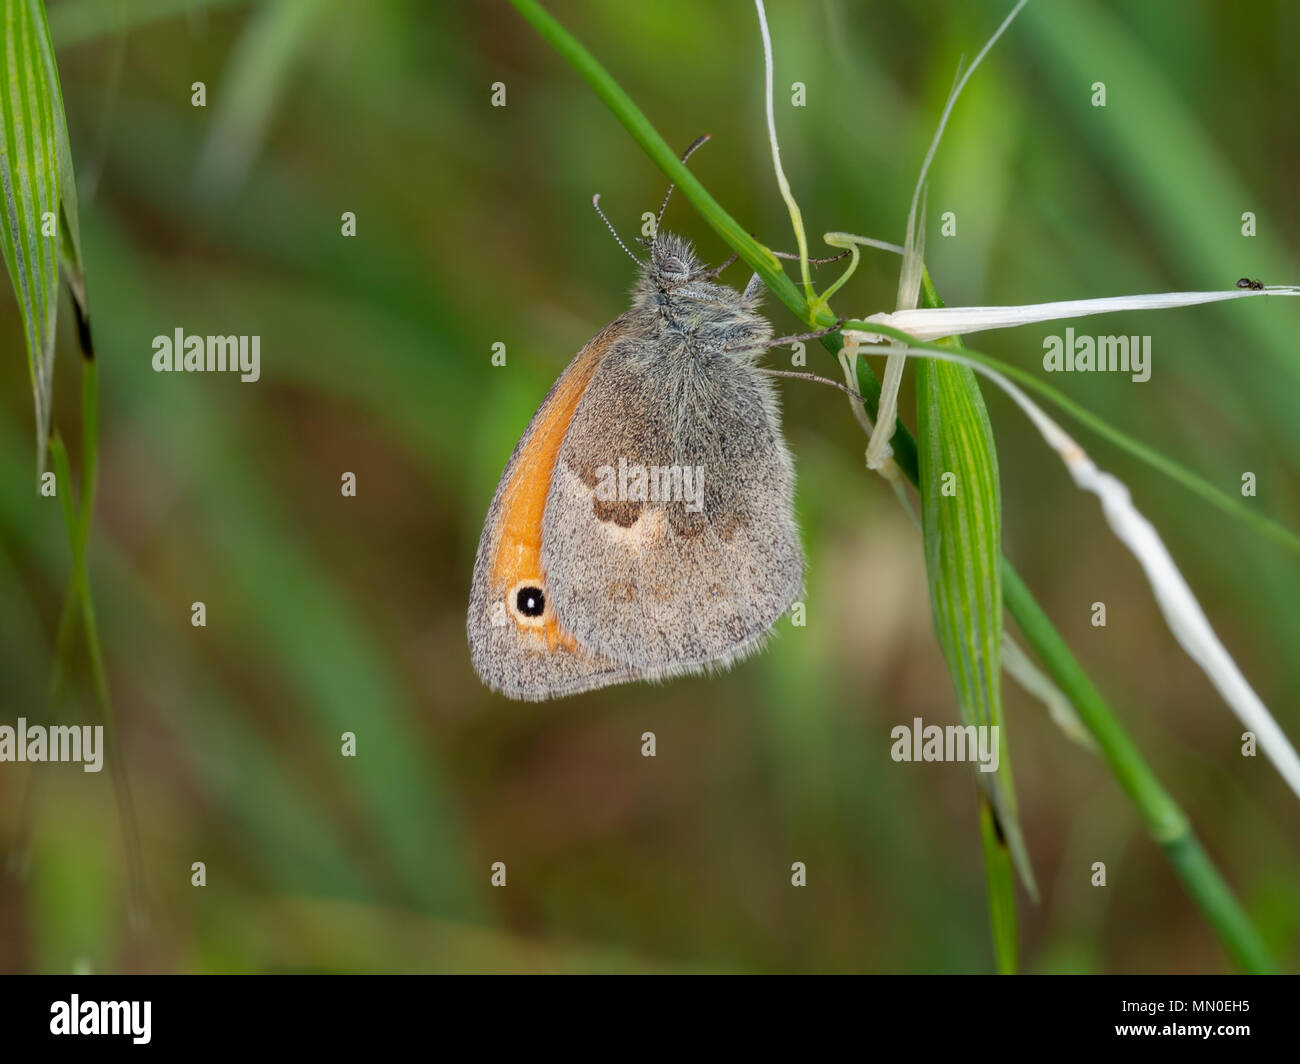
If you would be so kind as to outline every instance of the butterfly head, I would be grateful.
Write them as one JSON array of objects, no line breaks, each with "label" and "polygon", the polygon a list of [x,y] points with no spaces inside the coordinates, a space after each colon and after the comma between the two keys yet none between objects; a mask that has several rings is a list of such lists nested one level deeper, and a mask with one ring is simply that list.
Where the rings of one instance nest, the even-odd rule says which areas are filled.
[{"label": "butterfly head", "polygon": [[649,260],[642,268],[641,287],[665,294],[669,294],[691,283],[693,279],[702,279],[707,270],[688,241],[672,233],[661,232],[648,242]]},{"label": "butterfly head", "polygon": [[649,261],[643,264],[633,295],[636,306],[653,312],[671,327],[707,345],[719,347],[745,341],[757,341],[770,337],[770,325],[757,314],[757,296],[746,297],[734,289],[712,281],[717,271],[701,261],[689,242],[676,234],[661,231],[652,241],[648,241]]}]

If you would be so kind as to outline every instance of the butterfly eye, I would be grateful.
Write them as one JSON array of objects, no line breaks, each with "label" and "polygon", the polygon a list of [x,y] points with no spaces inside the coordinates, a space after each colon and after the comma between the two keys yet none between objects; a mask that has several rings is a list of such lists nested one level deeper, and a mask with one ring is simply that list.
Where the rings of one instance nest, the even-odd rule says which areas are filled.
[{"label": "butterfly eye", "polygon": [[674,256],[668,256],[662,260],[660,267],[660,271],[664,276],[674,278],[684,277],[687,273],[685,264],[681,259]]},{"label": "butterfly eye", "polygon": [[516,594],[516,607],[519,613],[527,617],[538,617],[545,611],[545,597],[543,592],[540,588],[533,586],[526,586],[519,589]]}]

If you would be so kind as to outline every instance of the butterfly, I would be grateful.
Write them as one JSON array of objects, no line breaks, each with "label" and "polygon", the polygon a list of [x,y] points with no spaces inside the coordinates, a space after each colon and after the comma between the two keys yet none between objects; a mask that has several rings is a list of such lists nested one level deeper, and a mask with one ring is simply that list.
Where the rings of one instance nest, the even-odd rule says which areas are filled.
[{"label": "butterfly", "polygon": [[760,288],[755,277],[742,293],[719,283],[684,239],[665,231],[654,236],[633,290],[631,307],[592,338],[568,365],[535,413],[510,457],[488,510],[475,561],[466,625],[473,666],[485,685],[513,699],[544,700],[629,681],[655,680],[727,667],[759,648],[777,620],[802,593],[804,562],[795,516],[793,463],[782,436],[777,394],[756,359],[773,331],[758,309]]}]

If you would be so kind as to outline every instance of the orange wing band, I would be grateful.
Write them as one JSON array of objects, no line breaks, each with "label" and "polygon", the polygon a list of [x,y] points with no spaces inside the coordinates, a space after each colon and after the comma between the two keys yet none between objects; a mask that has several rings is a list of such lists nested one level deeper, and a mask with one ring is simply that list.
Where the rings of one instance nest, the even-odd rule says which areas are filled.
[{"label": "orange wing band", "polygon": [[[560,449],[578,404],[605,352],[616,337],[615,322],[592,339],[575,358],[547,395],[533,422],[532,431],[503,492],[497,527],[499,536],[491,570],[494,592],[501,594],[519,582],[534,579],[545,589],[545,575],[541,570],[540,556],[544,510]],[[576,651],[576,641],[560,628],[548,594],[543,623],[548,651],[560,646]]]}]

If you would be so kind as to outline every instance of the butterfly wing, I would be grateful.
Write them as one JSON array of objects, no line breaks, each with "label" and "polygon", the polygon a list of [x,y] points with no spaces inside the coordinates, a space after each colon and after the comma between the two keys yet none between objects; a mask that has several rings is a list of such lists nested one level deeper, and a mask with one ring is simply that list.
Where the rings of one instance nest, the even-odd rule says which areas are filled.
[{"label": "butterfly wing", "polygon": [[[755,649],[802,590],[803,558],[793,511],[794,469],[780,432],[779,408],[769,380],[748,361],[719,355],[699,358],[683,351],[681,338],[664,333],[648,346],[626,341],[611,349],[597,366],[575,410],[558,455],[545,509],[541,558],[550,579],[555,609],[578,644],[602,658],[621,663],[630,675],[616,679],[651,679],[727,666]],[[658,478],[660,498],[643,498],[637,470],[645,470],[646,494],[654,494],[651,478]]]},{"label": "butterfly wing", "polygon": [[513,452],[493,498],[479,542],[470,597],[467,626],[472,663],[485,684],[514,699],[538,700],[569,694],[630,678],[625,665],[583,647],[557,616],[553,587],[542,555],[544,514],[558,456],[576,409],[606,353],[627,330],[626,315],[603,329],[575,356],[541,404]]}]

